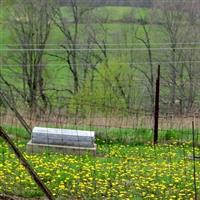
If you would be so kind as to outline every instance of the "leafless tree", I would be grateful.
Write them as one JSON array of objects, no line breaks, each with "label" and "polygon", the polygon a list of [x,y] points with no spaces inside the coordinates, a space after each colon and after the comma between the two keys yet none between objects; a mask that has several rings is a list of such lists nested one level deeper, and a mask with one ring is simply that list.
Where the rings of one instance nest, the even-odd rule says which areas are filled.
[{"label": "leafless tree", "polygon": [[132,74],[127,73],[125,77],[124,76],[123,70],[120,70],[124,67],[122,66],[118,66],[117,62],[115,64],[119,70],[113,70],[113,66],[115,68],[109,60],[113,56],[112,52],[108,52],[108,48],[111,48],[108,43],[108,39],[109,35],[107,27],[107,24],[109,20],[109,12],[104,18],[102,22],[100,18],[96,17],[96,26],[92,29],[90,30],[91,34],[91,37],[99,50],[100,54],[96,55],[103,64],[104,68],[104,70],[100,70],[96,69],[96,73],[99,74],[103,82],[104,87],[107,88],[107,87],[111,89],[111,91],[116,98],[119,98],[123,100],[125,107],[125,109],[129,111],[131,108],[131,92],[132,86],[131,88],[132,77],[133,79]]},{"label": "leafless tree", "polygon": [[165,53],[164,57],[167,57],[167,61],[168,59],[170,63],[169,66],[169,75],[164,77],[170,89],[170,97],[169,104],[172,110],[175,110],[177,102],[178,100],[179,102],[177,91],[177,81],[180,71],[180,77],[181,77],[182,71],[181,66],[179,72],[178,67],[180,66],[176,63],[181,60],[181,55],[182,51],[178,50],[177,49],[179,43],[183,42],[181,33],[183,24],[182,23],[184,16],[182,8],[183,4],[180,5],[179,2],[173,2],[163,3],[163,4],[158,1],[155,5],[156,9],[159,8],[161,11],[161,15],[159,15],[159,17],[162,22],[162,29],[164,33],[165,37],[165,42],[169,43],[170,50],[169,51]]},{"label": "leafless tree", "polygon": [[170,105],[172,109],[175,109],[175,104],[177,96],[176,92],[177,82],[177,67],[178,69],[176,62],[180,60],[178,57],[180,58],[177,51],[176,52],[177,46],[177,42],[178,44],[181,40],[180,36],[181,37],[180,33],[181,29],[182,26],[180,22],[182,21],[183,17],[183,13],[176,10],[171,6],[175,6],[176,5],[169,4],[167,5],[165,5],[163,9],[163,15],[164,23],[163,23],[168,39],[169,37],[170,46],[171,50],[170,53],[171,67],[170,65],[171,70],[170,74],[171,88],[171,96]]},{"label": "leafless tree", "polygon": [[43,56],[44,58],[46,44],[50,33],[51,27],[51,20],[52,10],[51,1],[45,0],[38,1],[36,0],[32,0],[28,1],[24,0],[17,0],[11,11],[10,19],[10,28],[13,34],[13,40],[16,45],[12,45],[9,47],[13,49],[12,57],[16,66],[20,66],[21,75],[23,92],[24,99],[28,102],[29,106],[34,113],[37,109],[38,103],[41,98],[44,110],[48,105],[48,99],[44,89],[45,82],[43,74],[44,70]]},{"label": "leafless tree", "polygon": [[199,33],[200,31],[199,11],[200,7],[200,2],[192,1],[191,2],[186,4],[185,6],[186,18],[187,22],[187,26],[185,26],[184,35],[186,36],[184,36],[187,41],[187,43],[191,43],[190,48],[192,49],[188,50],[184,50],[183,53],[183,59],[185,59],[189,62],[185,63],[184,64],[183,69],[184,67],[183,77],[184,75],[187,77],[184,77],[185,81],[182,81],[182,87],[180,87],[181,91],[184,91],[184,98],[185,102],[181,103],[183,104],[181,110],[182,112],[183,108],[185,108],[185,112],[195,112],[195,110],[197,110],[198,105],[195,105],[195,101],[198,102],[199,84],[200,71],[199,68],[198,63],[192,61],[199,60],[200,56],[199,55],[198,44],[195,43],[195,41],[199,41],[200,39]]},{"label": "leafless tree", "polygon": [[68,12],[72,16],[67,18],[65,15],[66,13],[62,9],[58,3],[54,9],[56,14],[53,20],[55,24],[59,29],[62,33],[64,37],[63,43],[59,46],[64,50],[64,54],[60,55],[56,54],[52,54],[50,55],[60,59],[64,61],[67,65],[72,76],[73,82],[73,89],[69,88],[69,92],[74,95],[77,94],[81,87],[83,86],[89,71],[93,71],[99,61],[95,53],[91,49],[95,47],[92,44],[92,39],[88,31],[88,26],[90,26],[88,21],[92,20],[87,16],[89,16],[93,8],[86,4],[87,3],[82,4],[76,0],[69,0],[68,3]]},{"label": "leafless tree", "polygon": [[153,58],[153,56],[151,48],[152,48],[151,44],[150,31],[150,25],[148,29],[147,23],[146,21],[148,20],[143,17],[140,17],[140,25],[144,34],[144,36],[139,35],[138,33],[138,29],[135,30],[135,36],[137,40],[143,43],[147,51],[147,56],[149,65],[147,66],[148,70],[147,70],[143,67],[141,67],[135,66],[137,70],[141,72],[143,74],[147,81],[147,85],[146,85],[148,93],[149,93],[150,98],[151,102],[151,108],[153,113],[154,103],[154,98],[155,94],[154,93],[155,83],[154,79],[155,79],[154,75],[155,71],[154,73]]},{"label": "leafless tree", "polygon": [[[169,67],[169,72],[168,76],[163,77],[169,86],[170,93],[170,97],[169,104],[173,112],[176,111],[182,114],[182,113],[191,111],[196,94],[195,95],[194,89],[195,81],[197,81],[196,77],[196,73],[199,73],[195,69],[195,65],[193,62],[197,57],[197,50],[195,50],[195,45],[194,40],[198,41],[198,32],[197,27],[199,27],[197,24],[199,20],[196,8],[198,8],[198,4],[195,0],[190,2],[186,1],[178,2],[170,1],[166,3],[160,3],[158,0],[154,5],[157,10],[159,10],[156,14],[156,18],[159,18],[163,29],[162,29],[165,36],[165,42],[169,43],[170,50],[163,55],[170,62]],[[185,59],[189,62],[182,63]],[[187,48],[184,50],[185,46]]]}]

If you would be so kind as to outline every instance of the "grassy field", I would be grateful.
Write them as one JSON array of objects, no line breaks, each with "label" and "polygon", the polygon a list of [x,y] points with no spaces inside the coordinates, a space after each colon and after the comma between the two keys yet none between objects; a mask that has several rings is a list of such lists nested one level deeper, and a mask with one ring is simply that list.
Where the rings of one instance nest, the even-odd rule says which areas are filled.
[{"label": "grassy field", "polygon": [[[188,130],[184,133],[173,130],[161,134],[160,138],[165,137],[165,144],[160,144],[154,147],[145,140],[151,141],[151,134],[150,130],[140,130],[136,131],[127,129],[122,130],[112,129],[105,135],[98,133],[96,141],[98,146],[96,157],[66,155],[49,152],[33,155],[25,153],[25,146],[29,137],[24,129],[6,126],[6,129],[11,135],[17,145],[23,152],[26,157],[47,186],[51,189],[55,197],[59,199],[142,199],[175,199],[186,200],[194,198],[193,174],[193,161],[188,157],[192,155],[191,139],[188,135]],[[0,139],[0,194],[2,193],[30,198],[44,196],[37,187],[18,160],[4,142]],[[196,161],[196,171],[198,195],[200,195],[200,162]],[[200,155],[200,149],[196,148],[197,155]],[[144,142],[137,143],[139,140]]]},{"label": "grassy field", "polygon": [[[192,153],[192,134],[191,129],[179,129],[159,130],[159,143],[156,147],[152,147],[152,129],[143,128],[105,128],[85,126],[66,126],[62,128],[75,128],[96,131],[97,157],[65,155],[49,152],[31,155],[26,153],[25,149],[30,137],[25,130],[19,127],[3,126],[45,183],[53,193],[56,198],[61,200],[67,199],[94,200],[105,199],[118,200],[166,199],[193,200],[194,196],[193,160],[189,159]],[[113,111],[112,106],[125,108],[125,103],[118,93],[114,95],[113,88],[117,88],[114,77],[120,72],[121,85],[126,89],[131,85],[130,91],[125,90],[138,105],[143,99],[146,106],[149,102],[149,98],[144,90],[144,80],[141,89],[137,80],[126,81],[128,76],[138,79],[144,78],[143,74],[131,66],[131,62],[139,63],[148,62],[148,55],[146,49],[142,51],[135,51],[131,53],[130,48],[144,48],[143,44],[135,39],[134,30],[138,30],[137,35],[144,39],[144,31],[137,21],[141,16],[149,15],[149,10],[137,8],[133,9],[125,7],[98,7],[93,12],[100,17],[108,17],[108,22],[102,25],[107,30],[106,43],[115,45],[107,45],[108,49],[115,48],[119,51],[108,51],[108,69],[104,62],[98,65],[98,73],[94,73],[94,87],[92,93],[89,79],[73,99],[59,99],[53,91],[47,90],[48,95],[57,109],[67,110],[67,116],[72,118],[77,104],[82,108],[81,112],[91,118],[93,114],[101,117],[105,116],[106,122],[102,123],[106,127],[107,120],[112,120],[118,110]],[[15,195],[28,198],[36,198],[44,196],[5,143],[0,138],[0,194]],[[1,72],[5,79],[22,90],[21,66],[14,61],[16,54],[12,52],[7,52],[3,50],[9,48],[6,44],[14,44],[14,39],[7,22],[8,12],[1,8],[0,19],[0,27],[2,31],[0,36],[1,66]],[[46,66],[44,70],[44,79],[45,88],[49,89],[54,88],[58,89],[73,88],[72,76],[66,63],[48,55],[46,50],[43,61]],[[152,44],[169,41],[159,24],[146,25]],[[56,44],[46,48],[60,48],[58,44],[62,44],[64,40],[63,35],[54,25],[47,44]],[[85,24],[79,26],[79,43],[87,43]],[[200,161],[196,161],[197,190],[200,197]],[[161,61],[167,59],[161,51],[153,51],[153,61]],[[122,23],[126,18],[130,17],[136,19],[136,23]],[[65,17],[71,19],[68,9],[63,7],[62,11]],[[168,73],[168,64],[162,64],[163,75]],[[136,66],[143,70],[148,70],[149,63]],[[78,69],[81,82],[83,69],[81,65]],[[168,89],[162,88],[163,98],[167,95]],[[118,112],[120,116],[124,114],[122,121],[131,113],[122,113]],[[114,85],[105,84],[105,78],[109,79]],[[101,42],[103,32],[99,29],[98,35]],[[18,109],[22,112],[26,112],[24,104],[21,110],[21,103]],[[70,97],[65,90],[60,96]],[[200,155],[200,149],[196,147],[196,153]],[[99,28],[97,24],[92,24],[95,28]],[[157,44],[151,47],[163,47]],[[192,119],[188,119],[188,128]],[[15,66],[9,68],[6,64]],[[149,123],[146,127],[153,126]],[[55,95],[55,102],[52,100]],[[96,121],[100,121],[97,116]],[[129,50],[124,51],[127,47]]]}]

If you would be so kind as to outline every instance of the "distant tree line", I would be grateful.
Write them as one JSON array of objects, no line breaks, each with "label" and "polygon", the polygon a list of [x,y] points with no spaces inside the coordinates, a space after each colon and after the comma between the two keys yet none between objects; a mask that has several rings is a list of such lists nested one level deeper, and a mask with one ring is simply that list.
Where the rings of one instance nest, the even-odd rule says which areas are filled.
[{"label": "distant tree line", "polygon": [[[96,6],[101,1],[95,1],[96,5],[88,4],[82,1],[74,0],[60,2],[52,0],[18,0],[11,5],[8,20],[8,29],[12,34],[10,45],[5,47],[11,50],[2,56],[3,64],[8,65],[5,73],[0,73],[0,82],[7,94],[14,97],[18,94],[33,112],[40,110],[45,112],[57,106],[78,112],[84,113],[89,110],[89,104],[99,107],[96,112],[105,111],[106,106],[112,107],[130,112],[143,111],[153,112],[154,104],[156,72],[157,64],[161,63],[161,111],[182,114],[192,112],[199,112],[200,99],[199,84],[200,70],[198,61],[200,61],[199,46],[195,41],[199,41],[200,24],[198,8],[199,4],[193,4],[174,2],[163,3],[159,1],[154,1],[148,13],[138,17],[138,24],[130,23],[129,26],[119,23],[124,28],[112,33],[109,23],[109,15],[104,14],[103,19],[95,13]],[[54,83],[54,79],[49,79],[50,73],[54,70],[53,76],[59,73],[64,74],[64,87]],[[161,44],[155,44],[155,36],[158,40],[163,37]],[[134,8],[126,17],[133,17]],[[7,76],[8,71],[13,76],[11,81]],[[55,70],[49,66],[56,62]],[[59,105],[55,105],[55,98],[59,99]],[[66,2],[68,6],[63,10],[62,5]],[[8,67],[15,64],[16,68]],[[117,45],[123,42],[123,46]],[[20,81],[16,84],[15,79]],[[159,28],[154,24],[159,24]]]}]

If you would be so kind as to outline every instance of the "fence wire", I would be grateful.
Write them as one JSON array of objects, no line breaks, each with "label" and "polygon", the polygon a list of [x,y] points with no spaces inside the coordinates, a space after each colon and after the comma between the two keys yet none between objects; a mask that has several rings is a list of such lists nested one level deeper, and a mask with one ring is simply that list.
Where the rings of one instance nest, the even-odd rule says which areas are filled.
[{"label": "fence wire", "polygon": [[[95,142],[97,145],[97,150],[95,155],[87,154],[83,156],[81,151],[75,154],[77,155],[53,152],[50,147],[41,153],[27,153],[26,145],[30,141],[31,137],[8,107],[1,108],[1,122],[2,126],[6,131],[31,165],[56,198],[61,199],[161,199],[192,199],[195,195],[199,196],[200,186],[200,163],[198,155],[200,155],[200,141],[199,137],[200,121],[199,113],[188,113],[184,115],[179,115],[172,113],[161,114],[159,121],[159,141],[157,146],[152,146],[153,134],[153,117],[151,113],[143,111],[133,113],[126,110],[119,110],[112,106],[89,104],[80,103],[79,107],[88,106],[87,112],[83,113],[81,109],[77,109],[77,102],[69,102],[68,99],[63,97],[62,101],[66,102],[66,109],[59,106],[61,100],[58,96],[55,100],[54,108],[49,112],[37,111],[37,113],[30,112],[27,103],[22,103],[20,98],[15,95],[15,101],[19,112],[30,127],[46,127],[79,130],[95,131],[96,135]],[[27,197],[43,197],[44,195],[34,182],[4,141],[1,140],[0,155],[1,162],[0,163],[0,193],[3,194]],[[195,172],[196,178],[195,182],[197,194],[195,194],[194,183],[193,152],[192,143],[193,139],[192,128],[192,120],[195,124],[195,148],[196,152],[195,167]],[[76,108],[69,112],[68,107]],[[109,101],[112,101],[111,96]]]},{"label": "fence wire", "polygon": [[[50,13],[41,12],[39,5],[46,11],[55,6],[49,6],[51,1],[43,1],[47,3],[35,5],[37,1],[24,1],[10,13],[10,9],[15,2],[11,1],[0,0],[1,5],[0,24],[1,28],[0,43],[1,66],[0,81],[1,90],[0,95],[0,120],[1,126],[6,136],[0,133],[0,199],[45,199],[45,193],[49,199],[67,200],[99,200],[103,199],[118,200],[168,199],[191,200],[200,198],[200,80],[199,59],[200,44],[198,34],[198,19],[190,24],[192,20],[198,18],[199,1],[194,0],[191,5],[179,0],[174,1],[164,0],[153,9],[159,8],[158,14],[170,3],[172,8],[164,11],[174,11],[175,5],[180,5],[180,12],[184,12],[182,21],[178,18],[176,9],[171,28],[179,26],[178,35],[174,43],[168,40],[167,35],[161,39],[161,34],[166,25],[164,19],[141,19],[137,16],[123,16],[116,20],[108,19],[109,9],[102,18],[88,14],[87,18],[75,20],[84,13],[85,5],[79,9],[75,1],[70,1],[72,9],[62,11],[57,4],[56,8],[56,16],[48,20]],[[159,128],[157,145],[153,145],[153,134],[156,70],[159,63],[161,67]],[[35,143],[40,152],[35,152],[34,147],[27,144],[33,143],[33,127],[47,128],[45,137],[41,135],[41,140],[47,138],[46,143]],[[89,148],[82,146],[85,141],[79,137],[80,131],[96,132],[93,146]],[[63,145],[66,130],[74,133],[76,145]],[[5,138],[9,138],[25,162],[17,156]],[[59,136],[49,139],[51,132],[52,128],[60,129]],[[77,39],[73,40],[75,31],[74,24],[77,20],[78,31]],[[146,5],[146,0],[141,1],[137,0],[134,5]],[[63,12],[69,12],[69,19],[58,15]],[[42,21],[46,22],[46,36],[42,36],[45,27]],[[156,42],[152,41],[152,35],[159,38]],[[121,0],[118,3],[123,5],[129,3]],[[157,30],[145,32],[150,27]],[[53,31],[48,30],[49,25],[53,26]],[[188,19],[190,8],[192,19]],[[67,152],[59,149],[67,147]],[[60,143],[53,143],[61,138]],[[10,26],[16,35],[11,33]],[[109,5],[116,2],[110,0]],[[139,30],[143,36],[137,35]],[[49,39],[39,42],[45,37]],[[125,21],[127,26],[121,26]],[[28,171],[26,161],[30,166]],[[10,21],[3,20],[10,17]],[[35,32],[36,36],[28,30]],[[77,16],[72,17],[77,11]],[[42,14],[47,14],[45,18]],[[89,11],[94,9],[85,9]]]}]

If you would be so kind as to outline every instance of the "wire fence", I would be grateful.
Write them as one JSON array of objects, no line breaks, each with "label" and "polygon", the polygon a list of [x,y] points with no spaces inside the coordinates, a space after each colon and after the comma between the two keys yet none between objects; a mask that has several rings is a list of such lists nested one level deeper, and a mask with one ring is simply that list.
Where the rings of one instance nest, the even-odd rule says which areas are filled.
[{"label": "wire fence", "polygon": [[[0,199],[45,199],[45,195],[49,199],[91,200],[160,199],[198,200],[200,196],[200,84],[199,56],[200,44],[198,37],[176,38],[178,42],[157,42],[149,41],[150,34],[138,39],[136,30],[128,27],[129,36],[124,43],[118,43],[121,34],[125,36],[125,32],[116,33],[112,30],[107,34],[104,28],[113,20],[100,23],[94,20],[95,33],[82,38],[88,25],[85,20],[78,22],[80,41],[70,41],[71,36],[66,37],[67,33],[74,34],[73,25],[73,18],[66,22],[71,25],[62,36],[65,41],[56,40],[55,44],[34,42],[34,34],[28,42],[5,40],[7,32],[1,31],[0,54],[1,54],[0,95]],[[156,81],[157,77],[156,70],[158,65],[161,65],[160,92],[159,100],[155,106]],[[31,24],[25,17],[13,19],[19,29]],[[174,2],[178,5],[189,5],[184,1],[174,1],[166,0],[161,2],[163,6]],[[148,27],[151,23],[143,24],[137,18],[135,28]],[[154,122],[158,121],[158,140],[155,145],[155,135]],[[135,4],[151,4],[145,0],[141,2],[136,0]],[[141,42],[132,43],[132,34]],[[129,0],[123,1],[119,0],[119,4],[129,4]],[[121,24],[125,18],[112,21]],[[165,22],[161,21],[152,25],[158,26]],[[177,21],[177,25],[183,25],[184,21]],[[193,5],[198,5],[198,0],[193,0]],[[37,23],[40,15],[35,15],[35,20]],[[101,25],[103,29],[99,31],[97,25]],[[101,33],[106,34],[101,41]],[[189,26],[185,29],[197,26],[197,21],[194,26]],[[3,7],[7,1],[1,1]],[[111,0],[110,4],[117,3]],[[23,37],[27,35],[25,30]]]},{"label": "wire fence", "polygon": [[[21,123],[15,112],[11,111],[7,105],[3,107],[1,115],[1,124],[15,144],[20,150],[41,179],[41,180],[50,190],[54,198],[59,199],[143,199],[167,199],[171,198],[176,199],[191,199],[199,196],[200,188],[200,163],[199,159],[200,151],[200,138],[199,134],[200,126],[200,113],[189,113],[182,115],[178,115],[175,113],[161,113],[159,120],[159,130],[158,145],[152,146],[153,136],[153,125],[154,119],[152,113],[142,110],[132,112],[125,109],[120,109],[105,103],[99,104],[84,101],[78,103],[73,101],[69,102],[69,98],[61,97],[58,95],[54,100],[54,107],[50,112],[39,110],[35,113],[31,112],[26,102],[22,102],[22,98],[16,95],[14,99],[8,98],[10,103],[13,104],[30,128],[38,127],[59,128],[64,138],[64,129],[75,130],[78,136],[79,130],[91,131],[95,131],[95,143],[97,147],[95,154],[87,152],[83,155],[81,144],[76,152],[65,153],[52,150],[50,140],[48,146],[39,153],[27,152],[27,144],[32,138]],[[0,155],[0,186],[0,193],[9,196],[22,196],[27,198],[36,197],[43,197],[44,195],[22,165],[20,161],[8,147],[7,143],[1,139]],[[192,129],[192,120],[195,124],[194,135]],[[60,106],[61,100],[66,103],[65,107]],[[82,109],[85,105],[88,110],[84,113]],[[96,101],[100,100],[96,97]],[[111,97],[108,101],[112,101]]]}]

